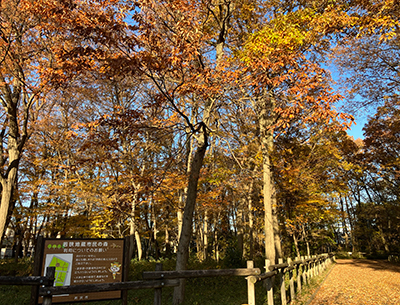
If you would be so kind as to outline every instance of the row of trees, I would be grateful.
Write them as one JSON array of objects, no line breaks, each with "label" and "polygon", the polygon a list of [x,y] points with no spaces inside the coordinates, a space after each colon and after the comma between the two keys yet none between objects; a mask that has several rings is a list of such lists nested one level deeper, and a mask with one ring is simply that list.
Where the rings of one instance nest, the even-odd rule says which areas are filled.
[{"label": "row of trees", "polygon": [[[190,248],[202,259],[226,257],[233,248],[241,256],[263,255],[272,260],[285,254],[333,249],[344,233],[346,245],[360,250],[397,251],[399,207],[398,198],[398,136],[398,8],[393,1],[189,1],[182,0],[133,2],[112,0],[84,1],[10,0],[1,2],[0,87],[2,130],[0,237],[8,225],[16,232],[15,243],[26,251],[40,233],[50,237],[132,237],[130,255],[138,258],[177,255],[177,270],[185,270]],[[381,106],[365,128],[366,141],[350,139],[345,132],[352,122],[352,116],[335,110],[344,97],[349,104]],[[340,95],[326,67],[333,61],[342,70],[349,90]],[[183,302],[183,286],[175,292],[175,303]]]},{"label": "row of trees", "polygon": [[343,220],[344,232],[353,251],[361,251],[382,254],[392,253],[398,255],[400,251],[398,240],[399,232],[398,220],[400,219],[398,186],[399,180],[399,73],[400,58],[399,17],[399,7],[390,1],[372,1],[367,4],[361,4],[366,14],[362,16],[361,32],[357,35],[351,35],[346,38],[345,42],[336,48],[338,55],[335,59],[341,72],[347,74],[346,82],[349,89],[347,96],[350,108],[356,112],[362,109],[371,110],[371,114],[364,128],[364,139],[362,143],[358,143],[359,149],[349,160],[351,167],[346,172],[347,185],[346,192],[341,195],[340,202],[341,209],[346,212],[347,218]]}]

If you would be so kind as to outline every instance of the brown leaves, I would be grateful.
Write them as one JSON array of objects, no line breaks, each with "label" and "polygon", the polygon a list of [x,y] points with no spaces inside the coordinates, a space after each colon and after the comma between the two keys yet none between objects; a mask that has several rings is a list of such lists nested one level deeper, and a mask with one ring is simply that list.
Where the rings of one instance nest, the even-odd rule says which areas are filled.
[{"label": "brown leaves", "polygon": [[381,305],[392,304],[400,304],[400,287],[398,284],[400,280],[400,270],[398,266],[383,261],[367,260],[337,260],[337,263],[324,282],[309,305],[325,304],[334,305],[348,305],[371,304]]}]

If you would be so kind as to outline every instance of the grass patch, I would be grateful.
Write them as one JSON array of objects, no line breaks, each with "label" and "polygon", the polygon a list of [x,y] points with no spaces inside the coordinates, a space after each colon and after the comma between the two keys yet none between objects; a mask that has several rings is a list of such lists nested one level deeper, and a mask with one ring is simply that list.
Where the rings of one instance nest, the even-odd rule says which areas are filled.
[{"label": "grass patch", "polygon": [[296,299],[290,304],[293,305],[307,305],[312,299],[312,298],[328,275],[334,266],[334,264],[329,265],[324,271],[317,276],[312,278],[311,279],[307,285],[302,286],[302,290],[300,294],[296,294]]},{"label": "grass patch", "polygon": [[29,286],[12,286],[0,285],[0,296],[1,304],[20,305],[30,305],[31,287]]}]

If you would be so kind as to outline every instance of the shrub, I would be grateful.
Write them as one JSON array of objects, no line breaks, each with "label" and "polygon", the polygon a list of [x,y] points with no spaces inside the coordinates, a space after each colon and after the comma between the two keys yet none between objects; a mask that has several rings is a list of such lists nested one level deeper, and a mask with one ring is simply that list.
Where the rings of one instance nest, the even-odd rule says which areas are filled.
[{"label": "shrub", "polygon": [[244,268],[246,265],[244,260],[241,255],[240,251],[234,246],[228,246],[226,250],[225,251],[225,255],[223,259],[223,264],[224,268]]}]

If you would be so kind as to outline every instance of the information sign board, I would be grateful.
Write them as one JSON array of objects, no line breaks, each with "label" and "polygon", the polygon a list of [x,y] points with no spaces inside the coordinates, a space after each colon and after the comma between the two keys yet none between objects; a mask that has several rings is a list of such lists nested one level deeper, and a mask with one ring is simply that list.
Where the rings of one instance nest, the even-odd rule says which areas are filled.
[{"label": "information sign board", "polygon": [[[96,284],[117,282],[121,282],[122,278],[124,257],[124,240],[120,239],[44,239],[44,246],[42,268],[42,274],[43,276],[47,267],[55,267],[55,279],[54,286],[67,286],[87,284]],[[112,291],[108,292],[101,292],[63,295],[53,296],[53,303],[91,301],[95,300],[116,299],[121,298],[121,291]],[[41,303],[43,299],[41,297],[38,302]]]}]

